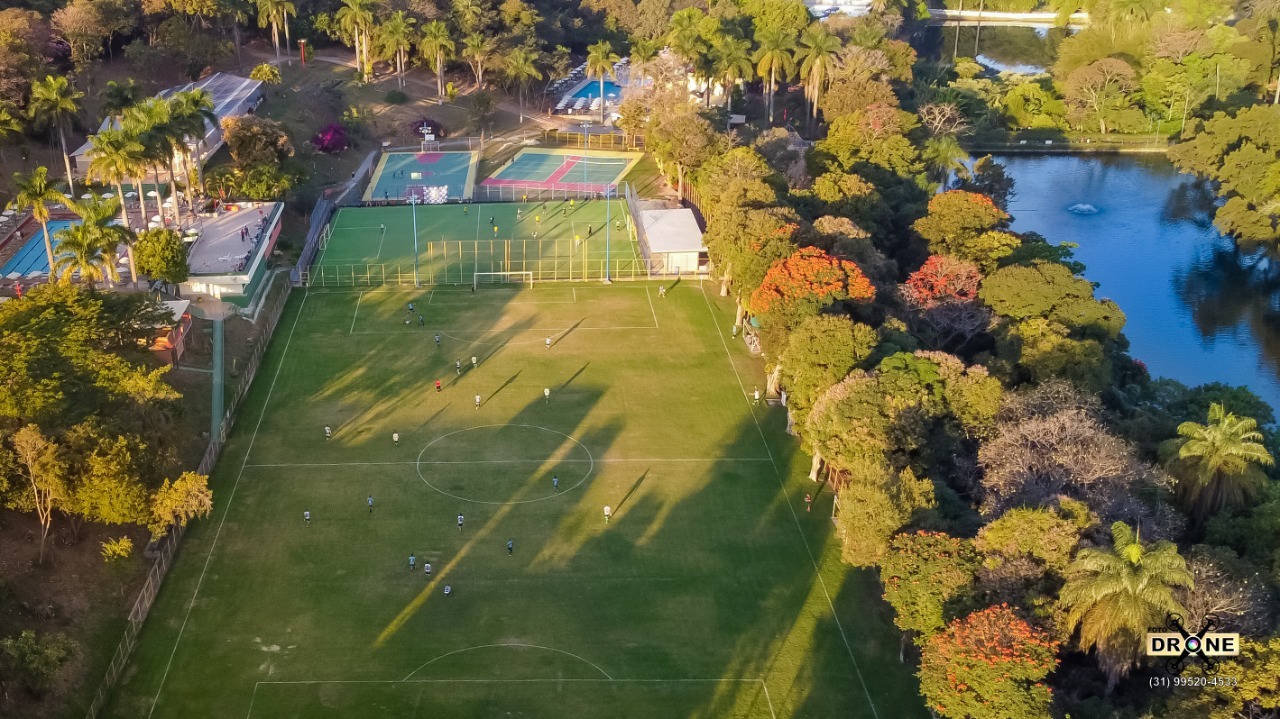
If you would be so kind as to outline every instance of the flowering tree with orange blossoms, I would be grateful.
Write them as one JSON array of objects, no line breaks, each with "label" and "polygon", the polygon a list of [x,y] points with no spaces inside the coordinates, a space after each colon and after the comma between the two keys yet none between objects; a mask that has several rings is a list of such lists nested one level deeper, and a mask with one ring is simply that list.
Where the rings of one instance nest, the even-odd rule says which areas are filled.
[{"label": "flowering tree with orange blossoms", "polygon": [[1027,623],[1006,605],[1002,604],[978,611],[951,622],[945,630],[929,640],[923,648],[920,667],[921,692],[934,712],[950,719],[1033,719],[1050,717],[1051,690],[1042,681],[1057,665],[1058,644],[1045,632]]},{"label": "flowering tree with orange blossoms", "polygon": [[862,301],[874,299],[876,290],[856,264],[829,255],[817,248],[806,247],[773,264],[766,273],[762,284],[750,295],[747,308],[757,315],[782,314],[787,325],[791,326],[837,301],[851,299]]},{"label": "flowering tree with orange blossoms", "polygon": [[951,302],[969,302],[977,299],[982,276],[977,267],[970,263],[943,255],[932,255],[920,269],[910,275],[902,288],[903,297],[920,309],[929,309]]}]

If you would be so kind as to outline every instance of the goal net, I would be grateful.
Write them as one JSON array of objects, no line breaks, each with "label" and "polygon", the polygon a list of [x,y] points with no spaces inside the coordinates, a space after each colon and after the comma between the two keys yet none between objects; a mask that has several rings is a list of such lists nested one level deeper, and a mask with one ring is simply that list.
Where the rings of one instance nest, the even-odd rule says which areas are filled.
[{"label": "goal net", "polygon": [[533,271],[508,271],[506,272],[475,272],[473,279],[473,290],[482,286],[507,285],[518,285],[531,288],[533,284]]}]

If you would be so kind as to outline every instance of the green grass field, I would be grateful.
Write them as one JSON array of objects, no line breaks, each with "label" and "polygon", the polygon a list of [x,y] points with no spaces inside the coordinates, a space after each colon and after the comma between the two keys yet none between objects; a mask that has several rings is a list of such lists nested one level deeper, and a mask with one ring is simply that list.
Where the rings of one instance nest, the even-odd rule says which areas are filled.
[{"label": "green grass field", "polygon": [[[629,278],[648,276],[641,260],[625,201],[553,201],[545,202],[430,205],[417,207],[417,259],[420,284],[472,284],[475,272],[532,272],[534,281],[604,279],[606,268],[612,277]],[[413,283],[414,259],[414,215],[410,206],[341,209],[331,223],[331,233],[309,273],[308,284],[314,287],[354,287]]]},{"label": "green grass field", "polygon": [[[123,719],[409,717],[816,717],[921,718],[925,716],[873,577],[841,565],[826,492],[805,512],[807,460],[785,434],[783,410],[750,402],[761,364],[723,334],[733,314],[711,287],[683,281],[659,298],[654,284],[546,285],[532,289],[302,290],[295,292],[214,477],[215,513],[191,527],[106,715]],[[606,527],[603,506],[615,509]]]}]

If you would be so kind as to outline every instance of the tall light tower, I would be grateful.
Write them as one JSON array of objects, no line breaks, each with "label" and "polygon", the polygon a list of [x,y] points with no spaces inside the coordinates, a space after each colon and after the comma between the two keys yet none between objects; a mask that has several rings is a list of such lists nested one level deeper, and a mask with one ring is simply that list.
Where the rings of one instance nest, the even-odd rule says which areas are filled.
[{"label": "tall light tower", "polygon": [[408,201],[412,207],[414,256],[414,280],[415,288],[420,287],[418,268],[418,234],[416,222],[416,210],[417,204],[421,201],[416,190],[411,190],[409,194]]}]

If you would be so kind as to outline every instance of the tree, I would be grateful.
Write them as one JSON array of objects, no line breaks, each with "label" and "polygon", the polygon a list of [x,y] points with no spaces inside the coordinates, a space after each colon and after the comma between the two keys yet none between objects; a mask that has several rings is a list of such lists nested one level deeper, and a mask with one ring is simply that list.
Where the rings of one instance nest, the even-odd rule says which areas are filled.
[{"label": "tree", "polygon": [[800,75],[805,86],[805,95],[812,107],[812,118],[816,121],[822,94],[836,65],[836,57],[841,45],[839,38],[829,33],[823,24],[815,23],[804,30],[800,38],[800,48],[796,57],[800,64]]},{"label": "tree", "polygon": [[696,173],[694,183],[699,192],[702,212],[708,221],[720,213],[735,211],[745,207],[777,205],[778,193],[770,182],[775,176],[765,159],[753,149],[748,147],[736,147],[725,153],[711,157]]},{"label": "tree", "polygon": [[1079,631],[1078,646],[1083,651],[1096,650],[1098,661],[1108,680],[1108,693],[1141,659],[1146,632],[1152,627],[1160,626],[1169,614],[1181,614],[1182,608],[1175,598],[1175,588],[1191,585],[1193,581],[1184,560],[1172,543],[1164,541],[1145,546],[1136,532],[1122,521],[1111,525],[1112,546],[1082,549],[1067,570],[1067,581],[1060,593],[1060,603],[1066,611],[1065,630]]},{"label": "tree", "polygon": [[28,492],[21,500],[21,505],[35,512],[42,528],[38,563],[43,564],[46,543],[54,510],[61,507],[66,500],[68,494],[65,475],[66,469],[57,445],[43,435],[36,425],[30,424],[16,431],[12,440],[16,456],[24,468]]},{"label": "tree", "polygon": [[747,40],[726,35],[718,39],[712,47],[711,55],[716,72],[725,94],[725,109],[731,108],[732,94],[739,82],[752,79],[753,67],[751,60],[751,43]]},{"label": "tree", "polygon": [[82,460],[71,470],[75,478],[70,489],[66,507],[70,512],[84,519],[105,524],[142,524],[148,519],[146,490],[142,483],[141,463],[134,454],[145,452],[146,446],[123,436],[109,437],[90,431],[84,434],[88,446],[82,448]]},{"label": "tree", "polygon": [[1079,126],[1091,122],[1097,125],[1101,134],[1107,134],[1110,128],[1108,124],[1129,108],[1132,94],[1136,87],[1134,70],[1122,60],[1115,58],[1104,58],[1072,71],[1065,81],[1065,94],[1070,113]]},{"label": "tree", "polygon": [[936,506],[933,483],[927,478],[917,478],[910,468],[895,472],[882,464],[869,463],[854,470],[839,491],[839,512],[836,518],[837,531],[841,537],[841,555],[844,562],[857,567],[872,567],[880,564],[888,550],[891,537],[915,517]]},{"label": "tree", "polygon": [[222,120],[224,138],[236,167],[242,170],[263,166],[277,166],[285,159],[292,156],[294,152],[287,133],[280,123],[253,115],[235,117],[227,117]]},{"label": "tree", "polygon": [[804,427],[810,409],[821,393],[845,377],[855,366],[868,358],[878,342],[878,336],[872,328],[864,324],[855,323],[845,316],[819,315],[804,320],[788,335],[788,343],[779,360],[782,371],[782,383],[788,391],[789,399],[787,406],[788,413],[797,425]]},{"label": "tree", "polygon": [[277,62],[280,62],[280,49],[279,34],[282,27],[286,38],[285,47],[288,54],[290,43],[289,39],[288,18],[297,14],[296,8],[291,0],[254,0],[257,8],[258,18],[258,27],[263,28],[270,26],[273,45]]},{"label": "tree", "polygon": [[920,531],[896,536],[890,543],[890,551],[885,555],[880,567],[880,576],[885,599],[895,610],[894,622],[902,631],[915,633],[917,644],[923,644],[947,625],[946,606],[965,592],[971,586],[977,567],[977,557],[970,542],[941,533]]},{"label": "tree", "polygon": [[1241,506],[1258,495],[1267,479],[1261,467],[1274,466],[1274,459],[1263,443],[1265,437],[1258,429],[1258,421],[1247,417],[1239,417],[1227,411],[1222,404],[1213,403],[1208,411],[1208,423],[1184,422],[1177,427],[1178,438],[1169,441],[1163,449],[1171,472],[1177,477],[1176,491],[1178,498],[1197,526],[1202,526],[1209,517],[1224,510]]},{"label": "tree", "polygon": [[80,100],[85,95],[74,88],[65,76],[48,75],[43,80],[33,83],[28,108],[28,116],[37,123],[51,128],[57,132],[63,155],[67,181],[70,193],[75,195],[75,189],[66,141],[67,126],[80,112]]},{"label": "tree", "polygon": [[52,268],[54,264],[54,254],[51,234],[48,228],[49,212],[47,207],[51,204],[62,203],[65,198],[49,183],[47,167],[40,166],[27,175],[14,173],[15,203],[18,210],[30,209],[34,218],[41,224],[48,264]]},{"label": "tree", "polygon": [[630,85],[643,85],[646,77],[649,65],[657,58],[662,47],[656,40],[641,36],[630,38],[630,53],[631,69],[629,77]]},{"label": "tree", "polygon": [[1078,519],[1066,518],[1051,510],[1043,508],[1014,507],[983,527],[974,540],[975,548],[985,556],[984,565],[1025,558],[1031,559],[1045,570],[1060,574],[1065,571],[1079,543],[1083,527]]},{"label": "tree", "polygon": [[794,37],[778,29],[767,29],[756,34],[756,39],[759,45],[753,57],[758,75],[766,81],[765,87],[768,112],[768,121],[771,126],[774,119],[774,108],[778,79],[786,80],[793,76],[796,70],[795,55],[797,46]]},{"label": "tree", "polygon": [[361,77],[367,80],[371,77],[370,49],[370,35],[375,22],[373,10],[375,0],[342,0],[342,6],[336,12],[334,17],[339,33],[353,44],[356,57],[357,70]]},{"label": "tree", "polygon": [[516,84],[520,111],[520,122],[523,123],[525,102],[525,97],[529,83],[535,79],[541,79],[543,75],[536,65],[537,54],[523,47],[516,47],[507,56],[504,63],[504,73],[510,81]]},{"label": "tree", "polygon": [[[123,182],[139,175],[145,163],[143,146],[128,133],[122,130],[108,129],[91,136],[89,176],[115,186],[117,198],[124,198]],[[132,285],[137,286],[137,267],[131,243],[127,245]],[[125,231],[130,228],[128,214],[121,199],[120,206],[120,217]]]},{"label": "tree", "polygon": [[1224,677],[1238,677],[1238,681],[1225,688],[1189,688],[1175,693],[1169,707],[1163,715],[1169,719],[1273,719],[1280,710],[1280,637],[1272,636],[1265,639],[1241,638],[1239,656],[1226,659],[1214,668]]},{"label": "tree", "polygon": [[408,58],[408,54],[416,41],[416,33],[414,29],[416,19],[407,15],[404,11],[396,11],[378,27],[376,42],[378,56],[382,59],[394,59],[399,87],[405,87],[404,71]]},{"label": "tree", "polygon": [[944,187],[948,186],[952,172],[958,175],[966,171],[970,158],[955,136],[950,134],[932,136],[926,141],[922,153],[922,157],[934,180],[939,186]]},{"label": "tree", "polygon": [[988,155],[975,160],[968,172],[959,178],[955,185],[955,189],[987,196],[1001,210],[1007,212],[1009,202],[1015,194],[1013,181],[1006,173],[1004,166]]},{"label": "tree", "polygon": [[[194,187],[203,189],[203,163],[196,161],[190,143],[194,139],[195,153],[203,155],[205,138],[209,130],[217,125],[219,121],[215,108],[213,96],[206,89],[198,88],[177,92],[169,99],[170,109],[170,121],[173,131],[173,143],[182,158],[187,181],[189,205],[194,212],[194,193],[190,189]],[[196,172],[196,177],[193,183],[192,172],[193,166]]]},{"label": "tree", "polygon": [[105,114],[118,120],[123,116],[125,110],[137,104],[143,97],[142,91],[130,77],[126,82],[109,81],[99,95],[102,103],[102,110]]},{"label": "tree", "polygon": [[140,233],[135,243],[135,250],[139,269],[153,279],[175,286],[179,285],[187,280],[189,271],[187,246],[177,232],[164,228],[147,229]]},{"label": "tree", "polygon": [[102,238],[87,225],[82,223],[60,230],[57,234],[59,241],[59,250],[52,268],[52,275],[56,276],[60,282],[70,282],[74,275],[78,274],[92,292],[98,283],[109,279],[113,282],[119,282],[120,278],[113,261],[113,247],[109,248],[102,242]]},{"label": "tree", "polygon": [[445,23],[435,19],[425,25],[419,43],[419,50],[436,76],[437,82],[437,97],[443,97],[444,93],[442,74],[446,61],[452,57],[456,50],[455,44]]},{"label": "tree", "polygon": [[253,68],[250,72],[249,78],[270,85],[278,85],[282,83],[282,77],[280,71],[276,66],[269,63],[261,63]]},{"label": "tree", "polygon": [[1000,315],[1016,319],[1041,318],[1060,324],[1086,337],[1102,340],[1117,338],[1124,325],[1125,316],[1118,306],[1110,300],[1096,300],[1093,295],[1093,285],[1086,280],[1077,277],[1066,267],[1058,263],[1037,261],[1028,266],[1010,266],[999,269],[985,279],[979,292],[980,299]]},{"label": "tree", "polygon": [[749,310],[758,315],[770,314],[798,318],[788,321],[788,326],[794,326],[805,317],[813,316],[832,303],[845,300],[869,301],[875,298],[875,288],[855,264],[830,256],[818,248],[806,247],[773,264],[765,276],[760,286],[753,291],[747,305]]},{"label": "tree", "polygon": [[49,689],[63,664],[71,659],[76,648],[75,642],[60,634],[39,636],[32,630],[23,630],[19,635],[0,640],[0,665],[16,682],[30,693],[39,696]]},{"label": "tree", "polygon": [[66,40],[70,46],[72,62],[78,72],[84,72],[92,61],[101,54],[105,40],[113,33],[108,24],[108,19],[104,14],[103,3],[97,3],[90,0],[74,0],[52,14],[52,24]]},{"label": "tree", "polygon": [[923,647],[919,673],[922,694],[932,710],[949,719],[1004,719],[1008,717],[1050,717],[1051,691],[1042,681],[1056,668],[1058,644],[1048,633],[1028,623],[1005,604],[983,609],[951,622],[943,632],[931,638]]},{"label": "tree", "polygon": [[1001,259],[1008,256],[1021,242],[1016,236],[1003,231],[1011,218],[987,196],[960,190],[953,190],[933,196],[929,201],[928,213],[913,224],[913,228],[928,242],[930,252],[939,255],[948,255],[959,260],[970,262],[987,271],[993,270]]},{"label": "tree", "polygon": [[911,306],[925,310],[956,302],[966,303],[976,301],[982,276],[977,267],[970,263],[945,255],[932,255],[916,272],[912,273],[901,287],[902,294]]},{"label": "tree", "polygon": [[483,81],[486,65],[491,59],[497,48],[496,40],[478,33],[474,33],[464,38],[461,55],[471,68],[476,81],[477,90],[483,89]]},{"label": "tree", "polygon": [[185,527],[190,520],[207,516],[211,513],[213,505],[212,493],[208,486],[208,477],[191,472],[184,472],[178,479],[171,482],[167,479],[152,497],[150,530],[155,538],[164,537],[173,526]]},{"label": "tree", "polygon": [[1216,631],[1238,632],[1254,636],[1265,636],[1273,627],[1270,588],[1265,581],[1259,581],[1262,576],[1257,566],[1238,558],[1234,551],[1228,548],[1195,545],[1187,553],[1187,567],[1193,579],[1192,584],[1178,589],[1176,596],[1184,611],[1183,626],[1195,631],[1212,621],[1216,624]]},{"label": "tree", "polygon": [[614,65],[621,59],[613,50],[612,45],[606,40],[602,40],[588,47],[588,54],[586,60],[586,75],[588,79],[597,78],[599,83],[601,101],[600,106],[601,115],[600,122],[605,123],[604,83],[606,78],[615,78]]}]

